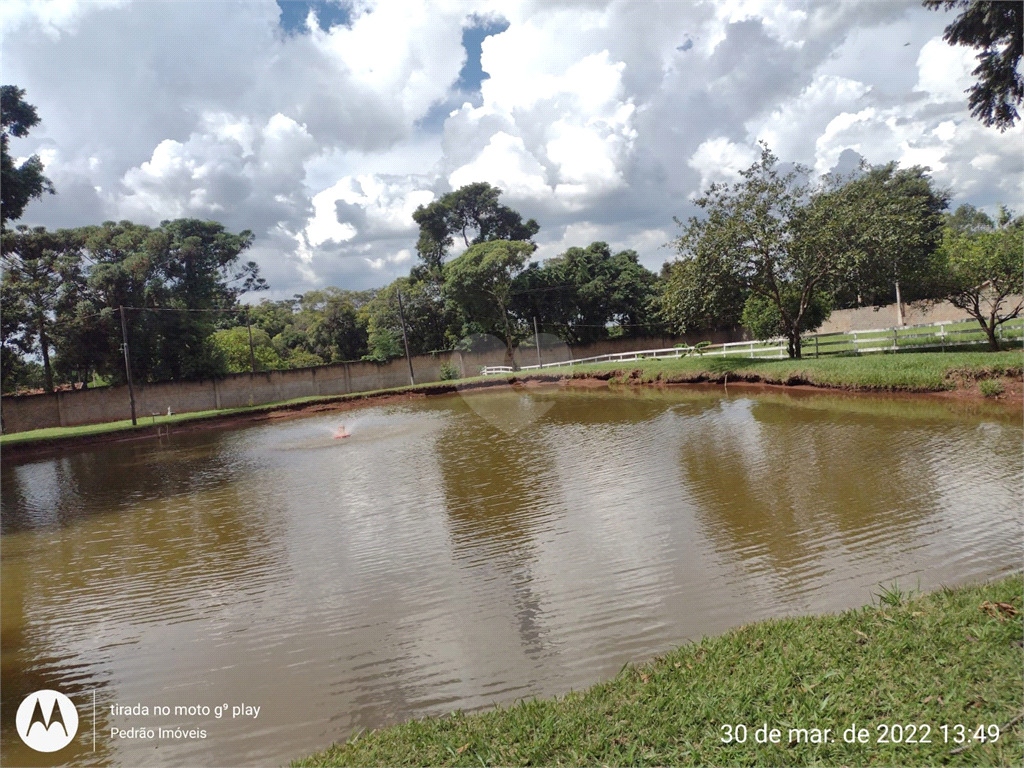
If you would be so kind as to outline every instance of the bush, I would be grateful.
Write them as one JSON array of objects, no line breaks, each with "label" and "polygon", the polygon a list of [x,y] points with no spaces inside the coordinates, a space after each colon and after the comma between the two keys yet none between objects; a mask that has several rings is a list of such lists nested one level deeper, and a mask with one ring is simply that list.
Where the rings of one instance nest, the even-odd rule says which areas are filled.
[{"label": "bush", "polygon": [[979,384],[981,393],[985,397],[995,397],[1003,393],[1005,389],[1004,385],[1001,381],[988,379],[983,379]]},{"label": "bush", "polygon": [[440,370],[440,376],[442,381],[454,380],[459,379],[461,375],[459,367],[450,362],[441,363]]}]

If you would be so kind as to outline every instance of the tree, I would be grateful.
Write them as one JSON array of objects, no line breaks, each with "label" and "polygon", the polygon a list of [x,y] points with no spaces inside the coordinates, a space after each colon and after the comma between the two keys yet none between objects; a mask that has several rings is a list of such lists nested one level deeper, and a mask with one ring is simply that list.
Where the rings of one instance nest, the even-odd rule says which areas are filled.
[{"label": "tree", "polygon": [[971,115],[978,118],[987,126],[996,126],[1002,131],[1012,127],[1020,116],[1016,108],[1024,98],[1024,81],[1018,69],[1024,52],[1024,5],[1019,2],[995,2],[991,0],[924,0],[924,6],[933,10],[963,8],[962,12],[944,31],[944,38],[950,45],[962,45],[982,50],[977,56],[979,63],[972,73],[979,81],[968,90]]},{"label": "tree", "polygon": [[733,328],[740,325],[748,292],[742,279],[732,268],[732,263],[721,254],[706,248],[689,258],[664,264],[661,288],[655,304],[657,317],[668,325],[669,330],[679,335],[689,332]]},{"label": "tree", "polygon": [[4,276],[0,283],[0,342],[0,375],[2,383],[0,387],[4,393],[12,391],[25,383],[26,361],[23,354],[30,352],[32,347],[31,341],[32,316],[23,293]]},{"label": "tree", "polygon": [[1013,217],[1010,211],[1002,207],[997,226],[972,232],[959,231],[947,226],[941,248],[945,271],[945,295],[953,305],[966,311],[977,320],[986,333],[990,349],[998,350],[997,330],[998,326],[1021,315],[1024,304],[1020,298],[1024,285],[1024,217]]},{"label": "tree", "polygon": [[545,262],[543,266],[532,265],[517,279],[513,309],[516,315],[527,321],[534,316],[545,326],[552,325],[556,333],[569,344],[584,344],[609,337],[609,324],[617,323],[626,335],[634,334],[643,328],[655,291],[657,276],[641,265],[636,251],[628,250],[613,254],[605,242],[595,242],[586,248],[575,247]]},{"label": "tree", "polygon": [[696,262],[695,270],[701,277],[712,277],[716,271],[726,284],[737,283],[748,296],[757,296],[775,305],[787,339],[790,357],[800,357],[800,335],[809,329],[807,310],[826,281],[838,268],[831,254],[806,248],[799,236],[801,210],[807,204],[807,186],[796,183],[805,170],[798,166],[784,175],[776,169],[778,159],[763,143],[761,158],[740,174],[743,180],[731,186],[714,182],[696,204],[707,211],[706,219],[690,218],[676,244],[681,257]]},{"label": "tree", "polygon": [[230,329],[216,331],[211,336],[211,343],[216,352],[221,357],[226,373],[247,373],[251,371],[253,356],[256,363],[256,369],[261,371],[281,369],[286,367],[274,347],[268,334],[260,328],[252,328],[252,357],[250,353],[249,328],[240,325]]},{"label": "tree", "polygon": [[25,90],[12,85],[0,86],[0,232],[6,227],[7,222],[20,219],[28,203],[33,199],[40,198],[44,192],[55,193],[51,181],[44,175],[42,162],[36,154],[16,167],[9,153],[9,141],[11,137],[23,137],[40,122],[35,107],[24,101]]},{"label": "tree", "polygon": [[[483,181],[465,186],[425,206],[419,206],[412,217],[420,227],[420,235],[417,245],[417,252],[428,270],[438,271],[454,242],[454,236],[460,235],[466,247],[493,240],[528,241],[539,231],[539,224],[532,219],[524,223],[521,214],[497,202],[502,190]],[[470,240],[470,232],[475,233]]]},{"label": "tree", "polygon": [[973,233],[992,229],[995,225],[992,219],[983,211],[970,204],[962,204],[951,214],[946,216],[945,226],[959,233]]},{"label": "tree", "polygon": [[4,273],[3,277],[7,295],[16,301],[12,307],[17,317],[21,312],[22,347],[37,349],[42,359],[45,389],[52,392],[55,385],[50,351],[54,348],[53,329],[58,301],[64,286],[74,284],[81,278],[81,239],[77,232],[70,230],[51,232],[41,227],[32,229],[19,225],[14,231],[5,231],[0,236]]},{"label": "tree", "polygon": [[334,362],[356,360],[367,352],[367,335],[365,326],[357,315],[357,307],[350,298],[338,295],[328,297],[319,315],[313,323],[309,334],[316,354],[323,358]]},{"label": "tree", "polygon": [[458,308],[443,297],[443,284],[430,279],[418,279],[411,276],[397,279],[381,290],[363,309],[368,335],[368,358],[381,361],[404,355],[402,327],[397,294],[401,291],[406,330],[410,351],[414,354],[452,348],[460,337],[461,321]]},{"label": "tree", "polygon": [[834,303],[839,306],[870,304],[877,306],[934,297],[937,266],[935,258],[945,222],[943,212],[948,206],[949,192],[935,189],[926,168],[919,166],[902,169],[894,162],[875,167],[865,164],[850,176],[826,176],[805,212],[802,233],[817,250],[843,250],[849,252],[847,273],[837,275],[832,284]]},{"label": "tree", "polygon": [[224,369],[210,339],[220,320],[236,309],[238,297],[248,291],[266,288],[253,261],[239,265],[239,257],[252,243],[252,232],[228,233],[221,224],[212,221],[180,220],[164,222],[156,229],[125,221],[80,229],[89,262],[86,286],[75,309],[80,319],[68,339],[94,352],[96,369],[116,381],[124,381],[119,307],[125,307],[133,377],[141,381],[196,379],[216,375]]},{"label": "tree", "polygon": [[516,339],[515,320],[510,313],[515,279],[524,269],[536,246],[529,242],[497,240],[473,245],[464,253],[444,266],[445,293],[462,311],[467,321],[481,330],[504,338],[506,345],[506,360],[508,365],[514,366],[513,352]]},{"label": "tree", "polygon": [[[719,314],[734,318],[739,296],[756,303],[745,313],[762,333],[774,327],[787,337],[790,357],[801,357],[800,336],[826,320],[832,296],[869,289],[881,293],[889,283],[903,279],[924,283],[947,198],[945,193],[933,191],[923,168],[916,167],[900,171],[891,163],[850,178],[826,176],[815,188],[798,181],[808,171],[798,165],[784,175],[776,167],[777,159],[763,143],[761,158],[741,174],[742,180],[730,186],[714,183],[696,204],[708,211],[705,219],[690,218],[676,244],[685,263],[680,287],[668,286],[661,307],[678,308],[677,325]],[[766,322],[762,300],[773,305],[777,318]]]}]

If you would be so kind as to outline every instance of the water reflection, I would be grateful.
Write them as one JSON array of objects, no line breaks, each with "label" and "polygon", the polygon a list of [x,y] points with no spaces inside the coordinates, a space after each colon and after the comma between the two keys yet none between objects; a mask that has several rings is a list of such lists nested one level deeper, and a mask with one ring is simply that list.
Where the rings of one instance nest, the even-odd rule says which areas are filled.
[{"label": "water reflection", "polygon": [[[458,395],[346,413],[351,438],[332,440],[338,418],[330,415],[173,437],[167,442],[86,448],[44,459],[2,463],[1,705],[8,713],[40,686],[56,688],[100,705],[98,751],[80,739],[70,753],[72,764],[233,765],[282,763],[364,728],[529,696],[560,694],[614,674],[624,663],[761,616],[862,605],[880,580],[916,578],[922,587],[1003,574],[1017,566],[1022,540],[1017,510],[1022,429],[1019,420],[984,411],[967,415],[917,400],[799,397],[689,388],[684,390],[571,391],[496,398],[483,413]],[[159,725],[206,725],[209,739],[154,744],[102,739],[106,727],[131,724],[105,711],[112,702],[164,704],[245,702],[263,707],[259,720],[204,722],[183,717]],[[22,746],[5,718],[3,765],[48,764]],[[520,410],[513,432],[494,422],[513,401]]]}]

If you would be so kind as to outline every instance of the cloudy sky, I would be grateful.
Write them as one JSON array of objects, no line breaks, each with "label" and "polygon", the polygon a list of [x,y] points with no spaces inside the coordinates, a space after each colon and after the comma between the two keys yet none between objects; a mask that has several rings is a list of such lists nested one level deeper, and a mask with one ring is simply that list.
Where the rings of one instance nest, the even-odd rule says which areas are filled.
[{"label": "cloudy sky", "polygon": [[857,160],[927,165],[955,200],[991,209],[1002,202],[1021,211],[1022,125],[1002,134],[970,117],[963,91],[972,84],[973,50],[949,47],[940,37],[954,14],[924,10],[917,1],[770,2],[757,0],[637,2],[627,0],[423,2],[419,0],[168,2],[6,0],[0,13],[2,82],[25,88],[42,121],[27,138],[11,143],[15,156],[41,155],[58,194],[30,204],[22,223],[66,227],[125,219],[150,224],[178,217],[210,218],[257,234],[252,253],[278,298],[328,285],[357,289],[379,286],[407,273],[415,258],[414,208],[469,182],[487,181],[505,190],[502,201],[541,223],[539,259],[599,239],[635,251],[654,270],[673,254],[662,246],[678,232],[671,218],[693,215],[693,195],[713,180],[731,180],[755,158],[757,140],[765,140],[783,161],[801,162],[822,173]]}]

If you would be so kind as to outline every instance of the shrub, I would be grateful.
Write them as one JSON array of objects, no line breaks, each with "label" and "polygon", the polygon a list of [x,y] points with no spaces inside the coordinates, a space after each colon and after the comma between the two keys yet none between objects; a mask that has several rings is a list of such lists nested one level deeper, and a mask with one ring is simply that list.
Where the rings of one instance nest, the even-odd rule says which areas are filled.
[{"label": "shrub", "polygon": [[442,381],[454,380],[459,379],[461,375],[459,367],[450,362],[441,363],[440,370],[440,376]]},{"label": "shrub", "polygon": [[995,397],[1003,393],[1005,389],[1004,385],[1001,381],[988,379],[983,379],[979,384],[981,393],[985,397]]}]

